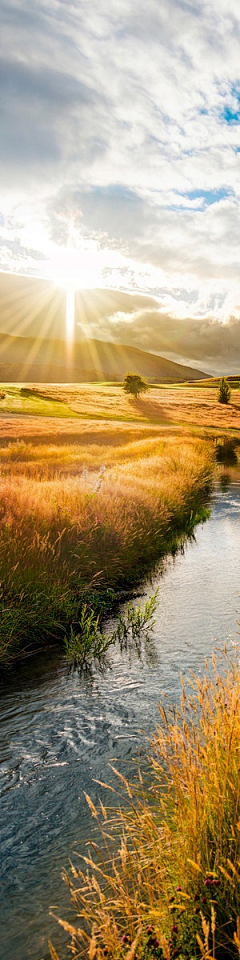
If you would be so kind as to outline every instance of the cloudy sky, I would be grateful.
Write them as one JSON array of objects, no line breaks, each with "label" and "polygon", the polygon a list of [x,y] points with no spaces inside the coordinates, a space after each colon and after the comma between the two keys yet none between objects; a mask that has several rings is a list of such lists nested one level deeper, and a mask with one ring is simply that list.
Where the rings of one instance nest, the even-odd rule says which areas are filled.
[{"label": "cloudy sky", "polygon": [[211,371],[233,372],[240,369],[240,259],[239,255],[240,137],[240,10],[238,0],[103,0],[5,0],[0,0],[1,22],[0,271],[52,279],[55,283],[97,290],[101,310],[89,313],[87,334],[129,343]]}]

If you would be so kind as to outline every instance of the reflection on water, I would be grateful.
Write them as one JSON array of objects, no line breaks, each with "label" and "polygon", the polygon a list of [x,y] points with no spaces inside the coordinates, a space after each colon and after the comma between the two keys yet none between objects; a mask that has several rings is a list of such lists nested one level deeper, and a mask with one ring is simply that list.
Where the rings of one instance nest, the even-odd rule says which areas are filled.
[{"label": "reflection on water", "polygon": [[174,703],[180,695],[180,671],[186,677],[191,669],[202,674],[205,657],[211,655],[213,647],[222,648],[225,640],[234,645],[239,641],[237,621],[240,617],[239,582],[240,540],[240,484],[234,484],[216,488],[210,520],[196,531],[196,540],[188,544],[185,553],[165,562],[162,573],[147,585],[143,601],[150,597],[159,583],[159,604],[155,617],[155,627],[148,644],[143,644],[141,653],[114,650],[105,673],[88,681],[71,672],[54,650],[48,658],[41,656],[33,663],[25,664],[9,687],[3,686],[1,700],[1,760],[0,777],[2,814],[1,845],[3,858],[2,875],[1,941],[4,960],[38,960],[49,957],[47,942],[51,936],[56,946],[64,940],[47,910],[51,904],[61,915],[70,916],[68,894],[61,880],[61,868],[82,849],[93,827],[83,791],[107,800],[94,779],[111,781],[113,775],[108,764],[113,758],[122,770],[142,748],[145,738],[154,728],[157,718],[157,702],[163,693]]},{"label": "reflection on water", "polygon": [[238,458],[237,451],[239,446],[239,442],[238,438],[234,437],[223,436],[216,440],[215,447],[216,460],[218,464],[223,464],[226,466],[233,466],[238,464]]}]

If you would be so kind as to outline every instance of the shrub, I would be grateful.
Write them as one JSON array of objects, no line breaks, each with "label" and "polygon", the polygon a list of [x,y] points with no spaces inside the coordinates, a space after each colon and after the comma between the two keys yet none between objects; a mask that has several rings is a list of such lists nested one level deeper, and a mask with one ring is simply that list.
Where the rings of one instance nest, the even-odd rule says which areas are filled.
[{"label": "shrub", "polygon": [[226,378],[222,377],[220,381],[217,397],[218,397],[218,401],[223,404],[228,404],[230,400],[231,394],[231,390],[228,382]]}]

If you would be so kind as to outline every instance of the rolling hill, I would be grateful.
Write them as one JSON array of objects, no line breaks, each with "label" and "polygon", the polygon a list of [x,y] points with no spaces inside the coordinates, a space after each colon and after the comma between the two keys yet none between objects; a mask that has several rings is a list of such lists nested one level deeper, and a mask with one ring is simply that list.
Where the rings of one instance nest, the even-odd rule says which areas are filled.
[{"label": "rolling hill", "polygon": [[14,336],[0,334],[0,382],[49,382],[53,383],[99,381],[121,381],[127,371],[137,373],[153,382],[183,382],[187,380],[198,380],[207,376],[204,372],[171,361],[159,356],[125,345],[117,345],[113,343],[90,339],[73,343],[70,356],[69,349],[64,340]]},{"label": "rolling hill", "polygon": [[[196,380],[205,377],[204,372],[134,347],[96,339],[85,338],[84,334],[88,329],[91,337],[91,324],[94,319],[95,326],[99,318],[115,313],[119,307],[118,295],[114,291],[100,290],[78,291],[75,298],[75,322],[74,341],[71,356],[65,342],[66,310],[66,292],[47,280],[4,273],[0,273],[0,382],[52,382],[121,381],[127,371],[138,373],[152,382]],[[133,298],[128,298],[128,307]]]}]

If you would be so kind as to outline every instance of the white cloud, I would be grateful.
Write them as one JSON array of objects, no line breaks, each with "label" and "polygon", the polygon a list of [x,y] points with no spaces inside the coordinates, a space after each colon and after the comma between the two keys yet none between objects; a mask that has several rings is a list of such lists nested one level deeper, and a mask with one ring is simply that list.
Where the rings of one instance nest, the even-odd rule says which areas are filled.
[{"label": "white cloud", "polygon": [[190,315],[197,320],[210,314],[219,322],[228,322],[240,302],[239,253],[239,196],[240,104],[239,59],[240,19],[238,0],[149,0],[148,4],[131,0],[101,0],[66,2],[59,0],[32,0],[31,9],[26,0],[1,1],[3,59],[2,131],[0,149],[2,194],[0,232],[2,269],[40,274],[49,271],[49,265],[58,255],[62,264],[65,246],[73,247],[76,267],[82,256],[89,257],[89,277],[93,255],[98,264],[103,284],[154,295],[165,310],[179,319]]}]

